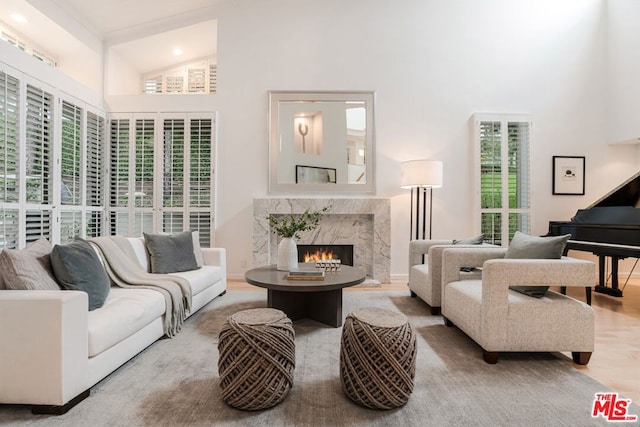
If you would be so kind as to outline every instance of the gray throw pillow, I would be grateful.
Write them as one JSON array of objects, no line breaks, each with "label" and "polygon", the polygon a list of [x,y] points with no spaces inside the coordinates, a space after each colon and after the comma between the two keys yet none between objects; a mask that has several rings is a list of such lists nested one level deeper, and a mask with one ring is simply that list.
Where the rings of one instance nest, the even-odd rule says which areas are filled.
[{"label": "gray throw pillow", "polygon": [[102,307],[110,292],[110,281],[105,269],[96,253],[89,243],[77,237],[72,243],[63,245],[55,245],[51,253],[51,262],[54,274],[63,289],[85,291],[88,295],[89,311]]},{"label": "gray throw pillow", "polygon": [[550,236],[546,237],[532,236],[516,231],[512,240],[505,254],[505,258],[524,259],[561,259],[567,242],[572,235],[568,234],[559,236]]},{"label": "gray throw pillow", "polygon": [[[508,249],[505,254],[505,258],[516,259],[561,259],[567,242],[572,235],[568,234],[559,236],[549,236],[545,237],[531,236],[521,232],[516,231]],[[549,288],[548,286],[511,286],[510,289],[532,297],[541,298]]]},{"label": "gray throw pillow", "polygon": [[457,245],[478,245],[483,243],[484,241],[484,234],[482,234],[471,238],[460,240],[454,240],[453,239],[452,244]]},{"label": "gray throw pillow", "polygon": [[46,239],[42,238],[26,246],[26,248],[18,250],[14,249],[5,249],[0,254],[0,268],[5,288],[11,290],[61,290],[54,278],[51,267],[50,261],[51,243]]},{"label": "gray throw pillow", "polygon": [[151,273],[171,273],[199,269],[194,252],[192,231],[184,231],[186,232],[176,233],[171,235],[161,234],[152,234],[144,233],[146,247],[150,257],[151,269]]}]

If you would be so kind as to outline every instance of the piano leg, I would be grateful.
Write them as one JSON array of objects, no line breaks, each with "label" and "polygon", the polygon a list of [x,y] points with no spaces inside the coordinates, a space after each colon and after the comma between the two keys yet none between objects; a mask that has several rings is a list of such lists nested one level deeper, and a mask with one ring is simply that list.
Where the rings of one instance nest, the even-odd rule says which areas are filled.
[{"label": "piano leg", "polygon": [[602,293],[613,296],[618,297],[622,297],[622,291],[618,287],[618,262],[620,258],[616,256],[611,256],[612,263],[611,264],[611,268],[612,272],[611,277],[611,287],[607,287],[604,273],[605,267],[605,262],[606,256],[602,255],[599,255],[599,284],[595,288],[595,292]]}]

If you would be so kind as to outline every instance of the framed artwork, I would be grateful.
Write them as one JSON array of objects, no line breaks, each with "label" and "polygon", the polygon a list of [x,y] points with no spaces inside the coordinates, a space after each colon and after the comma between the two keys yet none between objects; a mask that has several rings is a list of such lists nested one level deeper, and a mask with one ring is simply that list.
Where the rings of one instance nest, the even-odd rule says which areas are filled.
[{"label": "framed artwork", "polygon": [[553,156],[553,180],[552,195],[585,195],[585,156]]},{"label": "framed artwork", "polygon": [[301,165],[296,165],[296,183],[316,184],[329,183],[336,184],[336,169]]}]

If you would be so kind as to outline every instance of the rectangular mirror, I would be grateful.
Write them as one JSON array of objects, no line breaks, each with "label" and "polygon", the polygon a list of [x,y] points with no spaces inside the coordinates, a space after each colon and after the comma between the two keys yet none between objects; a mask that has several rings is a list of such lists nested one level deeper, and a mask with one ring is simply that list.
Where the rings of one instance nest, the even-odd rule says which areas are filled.
[{"label": "rectangular mirror", "polygon": [[269,191],[273,193],[328,192],[372,193],[375,189],[374,148],[374,92],[314,92],[270,91],[269,96],[269,109],[270,117],[269,136],[270,146]]}]

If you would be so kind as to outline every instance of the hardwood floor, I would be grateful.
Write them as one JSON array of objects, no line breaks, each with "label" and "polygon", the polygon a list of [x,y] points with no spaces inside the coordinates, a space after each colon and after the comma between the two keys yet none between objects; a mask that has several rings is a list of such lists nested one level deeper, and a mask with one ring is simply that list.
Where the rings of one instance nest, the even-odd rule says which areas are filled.
[{"label": "hardwood floor", "polygon": [[[620,298],[613,297],[597,293],[592,293],[592,305],[595,311],[596,321],[595,329],[596,339],[596,348],[587,367],[573,364],[575,368],[630,399],[636,404],[640,404],[640,280],[636,279],[626,285],[623,291],[624,296]],[[379,287],[361,287],[347,288],[344,292],[353,292],[387,290],[400,290],[409,292],[405,281],[393,281],[389,284],[384,284]],[[229,281],[228,290],[256,290],[257,288],[242,281]],[[568,295],[585,302],[585,294],[582,290],[569,288]],[[562,356],[571,362],[571,353],[562,353]],[[425,315],[429,315],[425,307]]]}]

